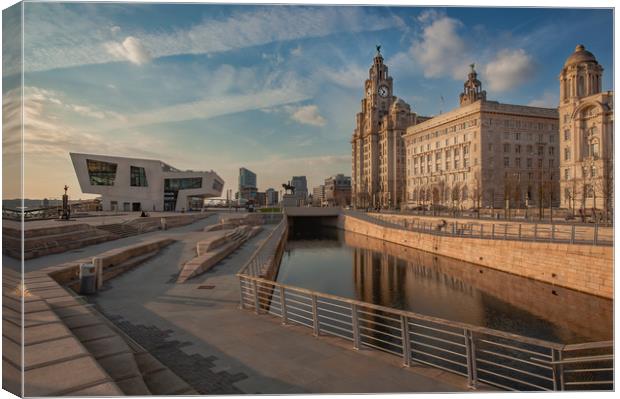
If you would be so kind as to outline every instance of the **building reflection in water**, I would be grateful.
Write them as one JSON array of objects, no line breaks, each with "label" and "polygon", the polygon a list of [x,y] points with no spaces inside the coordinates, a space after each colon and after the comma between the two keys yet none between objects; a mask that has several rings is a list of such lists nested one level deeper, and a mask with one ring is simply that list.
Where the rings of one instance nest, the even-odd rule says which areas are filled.
[{"label": "building reflection in water", "polygon": [[353,233],[327,228],[307,236],[297,236],[288,242],[287,251],[282,260],[277,280],[283,283],[390,307],[408,310],[423,314],[497,329],[538,338],[568,343],[612,339],[612,301],[467,263],[454,259],[442,257]]}]

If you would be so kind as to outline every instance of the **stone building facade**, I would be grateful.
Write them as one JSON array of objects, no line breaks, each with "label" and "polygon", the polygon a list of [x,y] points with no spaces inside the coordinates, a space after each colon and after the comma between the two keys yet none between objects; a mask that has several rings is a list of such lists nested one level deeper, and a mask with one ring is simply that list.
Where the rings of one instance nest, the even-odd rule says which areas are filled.
[{"label": "stone building facade", "polygon": [[465,209],[485,207],[510,208],[539,205],[559,204],[559,165],[558,112],[554,109],[505,104],[487,100],[473,65],[460,97],[460,107],[408,128],[404,136],[406,155],[407,208],[440,207]]},{"label": "stone building facade", "polygon": [[351,204],[351,178],[342,174],[338,174],[326,178],[324,182],[324,202],[329,206],[347,206]]},{"label": "stone building facade", "polygon": [[560,101],[559,105],[561,154],[560,164],[561,184],[561,204],[564,208],[588,210],[596,208],[608,211],[613,207],[613,126],[614,122],[613,103],[613,91],[602,91],[603,68],[598,63],[594,55],[585,49],[583,45],[578,45],[575,50],[567,59],[559,75],[560,87]]},{"label": "stone building facade", "polygon": [[352,138],[352,203],[358,207],[380,206],[385,207],[399,206],[405,195],[405,151],[402,137],[408,127],[417,123],[421,118],[415,114],[407,103],[393,95],[393,79],[388,73],[388,68],[384,63],[379,46],[369,73],[369,77],[365,82],[365,95],[361,102],[361,111],[356,116],[356,126]]}]

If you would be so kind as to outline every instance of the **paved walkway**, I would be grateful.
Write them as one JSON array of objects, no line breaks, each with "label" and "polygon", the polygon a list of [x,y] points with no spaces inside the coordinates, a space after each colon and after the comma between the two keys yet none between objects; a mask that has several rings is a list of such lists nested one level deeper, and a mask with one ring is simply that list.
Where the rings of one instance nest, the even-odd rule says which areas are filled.
[{"label": "paved walkway", "polygon": [[465,378],[436,369],[418,366],[404,369],[397,357],[370,350],[353,351],[348,342],[328,337],[314,338],[308,329],[292,326],[282,326],[277,320],[239,309],[239,284],[235,274],[273,227],[267,226],[266,230],[245,244],[240,249],[209,272],[185,284],[174,284],[176,274],[183,263],[194,256],[194,246],[201,233],[188,231],[175,243],[164,249],[159,256],[109,282],[94,300],[102,312],[139,343],[202,394],[247,393],[279,394],[310,393],[448,392],[467,390]]},{"label": "paved walkway", "polygon": [[[219,220],[219,215],[212,215],[207,218],[199,220],[191,224],[174,228],[164,231],[158,230],[148,233],[110,241],[65,252],[41,257],[25,261],[25,272],[28,272],[85,258],[94,256],[106,251],[117,248],[151,240],[151,239],[163,237],[171,237],[176,238],[184,235],[190,232],[202,231],[205,226],[215,223]],[[7,266],[14,270],[21,270],[20,261],[3,254],[2,258],[3,266]]]}]

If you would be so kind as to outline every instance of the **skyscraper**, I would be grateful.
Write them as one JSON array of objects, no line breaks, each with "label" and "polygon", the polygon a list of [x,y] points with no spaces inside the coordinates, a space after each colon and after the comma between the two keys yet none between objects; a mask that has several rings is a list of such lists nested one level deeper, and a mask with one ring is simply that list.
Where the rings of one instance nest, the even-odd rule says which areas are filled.
[{"label": "skyscraper", "polygon": [[255,199],[257,190],[257,175],[248,169],[241,167],[239,170],[239,179],[238,198],[248,200]]}]

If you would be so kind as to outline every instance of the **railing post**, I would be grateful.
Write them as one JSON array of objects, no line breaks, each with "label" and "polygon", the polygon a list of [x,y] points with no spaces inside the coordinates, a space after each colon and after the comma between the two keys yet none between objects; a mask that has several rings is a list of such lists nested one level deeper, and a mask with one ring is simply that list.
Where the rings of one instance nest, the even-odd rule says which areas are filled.
[{"label": "railing post", "polygon": [[467,329],[463,329],[464,334],[467,360],[467,370],[468,384],[470,388],[477,389],[477,377],[476,360],[475,345],[473,337],[473,333]]},{"label": "railing post", "polygon": [[507,240],[508,225],[507,222],[504,226],[504,240]]},{"label": "railing post", "polygon": [[353,340],[353,347],[355,350],[359,350],[360,346],[360,337],[359,326],[358,313],[358,309],[356,304],[352,304],[351,306],[352,318]]},{"label": "railing post", "polygon": [[409,331],[408,318],[406,315],[401,315],[401,333],[402,341],[403,359],[403,363],[405,367],[410,367],[411,361],[410,337]]},{"label": "railing post", "polygon": [[259,314],[260,304],[259,305],[258,289],[258,285],[256,280],[253,280],[254,299],[255,303],[255,313],[258,314]]},{"label": "railing post", "polygon": [[492,231],[491,238],[494,239],[495,239],[495,225],[493,222],[492,227]]},{"label": "railing post", "polygon": [[594,227],[594,232],[593,245],[597,245],[598,243],[598,222]]},{"label": "railing post", "polygon": [[534,241],[537,241],[538,226],[536,222],[534,225]]},{"label": "railing post", "polygon": [[552,243],[555,239],[555,226],[553,223],[551,226],[551,241]]},{"label": "railing post", "polygon": [[518,226],[518,240],[521,240],[522,234],[522,226],[520,223]]},{"label": "railing post", "polygon": [[564,391],[564,378],[563,365],[555,363],[562,360],[562,355],[560,350],[556,349],[551,349],[552,362],[553,382],[553,391]]},{"label": "railing post", "polygon": [[482,224],[480,224],[480,238],[484,238],[483,229],[484,225]]},{"label": "railing post", "polygon": [[573,224],[571,228],[571,234],[570,243],[573,244],[574,244],[575,240],[575,234],[576,226]]},{"label": "railing post", "polygon": [[244,309],[245,308],[244,297],[244,292],[243,288],[244,288],[243,282],[243,278],[241,277],[239,277],[240,291],[240,309]]},{"label": "railing post", "polygon": [[282,286],[279,287],[280,295],[281,307],[282,325],[286,325],[288,321],[286,305],[285,288]]},{"label": "railing post", "polygon": [[452,225],[452,234],[453,236],[456,235],[456,222],[453,222]]},{"label": "railing post", "polygon": [[318,337],[320,333],[319,323],[318,312],[317,299],[316,295],[312,295],[312,304],[313,326],[313,336]]}]

